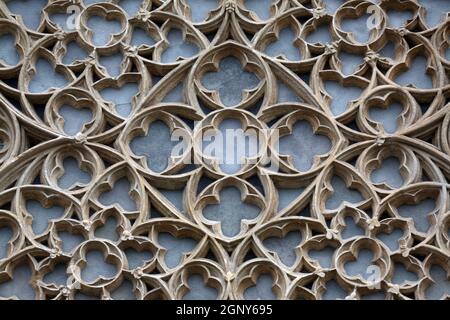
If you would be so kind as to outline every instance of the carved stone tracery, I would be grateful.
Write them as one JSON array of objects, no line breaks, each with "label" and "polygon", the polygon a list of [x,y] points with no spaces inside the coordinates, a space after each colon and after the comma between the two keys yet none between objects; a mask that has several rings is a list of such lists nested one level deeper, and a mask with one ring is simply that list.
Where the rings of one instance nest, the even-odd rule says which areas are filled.
[{"label": "carved stone tracery", "polygon": [[[0,297],[26,299],[367,299],[448,299],[450,295],[450,83],[450,8],[426,0],[257,0],[146,0],[74,1],[56,0],[0,0],[0,252]],[[218,134],[224,126],[236,126],[260,134],[259,148],[242,166],[220,166],[219,157],[203,153],[202,136],[208,129]],[[183,153],[170,157],[173,133],[189,139]]]}]

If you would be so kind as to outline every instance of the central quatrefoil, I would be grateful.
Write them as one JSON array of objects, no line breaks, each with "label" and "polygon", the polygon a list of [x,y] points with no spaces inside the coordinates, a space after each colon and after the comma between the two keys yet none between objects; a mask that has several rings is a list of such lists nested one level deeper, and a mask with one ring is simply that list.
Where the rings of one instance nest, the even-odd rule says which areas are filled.
[{"label": "central quatrefoil", "polygon": [[0,293],[0,300],[28,299],[47,300],[161,300],[182,299],[379,300],[450,299],[450,12],[449,0],[0,0]]},{"label": "central quatrefoil", "polygon": [[214,158],[218,163],[220,170],[226,174],[235,174],[240,171],[243,166],[251,159],[256,157],[260,149],[260,143],[258,133],[250,128],[247,129],[242,127],[242,123],[236,119],[225,119],[213,133],[211,132],[205,133],[202,143],[202,151],[205,156]]},{"label": "central quatrefoil", "polygon": [[235,187],[228,187],[220,190],[220,202],[217,204],[212,204],[205,207],[203,211],[203,216],[209,220],[218,221],[221,227],[222,233],[227,237],[233,237],[238,235],[241,231],[241,225],[243,220],[250,219],[254,219],[259,216],[261,210],[255,205],[243,202],[241,196],[241,191]]},{"label": "central quatrefoil", "polygon": [[281,154],[288,155],[292,158],[295,168],[300,171],[309,171],[313,166],[315,156],[325,154],[330,151],[331,147],[330,139],[323,135],[319,135],[315,133],[313,128],[309,122],[304,120],[302,120],[295,123],[292,129],[292,134],[280,138],[279,150]]},{"label": "central quatrefoil", "polygon": [[219,92],[220,100],[226,107],[238,105],[243,99],[243,92],[254,90],[260,82],[257,76],[253,73],[243,70],[241,62],[237,58],[230,56],[221,60],[217,71],[207,73],[203,76],[202,83],[206,89]]}]

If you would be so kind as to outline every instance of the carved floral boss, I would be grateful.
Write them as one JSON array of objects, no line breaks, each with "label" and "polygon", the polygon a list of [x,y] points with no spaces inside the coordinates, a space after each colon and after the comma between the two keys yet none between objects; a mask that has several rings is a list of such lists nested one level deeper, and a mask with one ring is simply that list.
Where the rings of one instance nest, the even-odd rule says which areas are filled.
[{"label": "carved floral boss", "polygon": [[[446,1],[402,0],[367,1],[363,0],[208,0],[135,0],[75,1],[13,0],[0,2],[0,293],[2,299],[447,299],[450,295],[449,133],[450,7]],[[227,130],[256,133],[259,138],[257,147],[244,153],[245,162],[224,163],[229,148],[212,154],[205,152],[204,133],[213,141]],[[186,138],[182,151],[173,158],[174,135]]]}]

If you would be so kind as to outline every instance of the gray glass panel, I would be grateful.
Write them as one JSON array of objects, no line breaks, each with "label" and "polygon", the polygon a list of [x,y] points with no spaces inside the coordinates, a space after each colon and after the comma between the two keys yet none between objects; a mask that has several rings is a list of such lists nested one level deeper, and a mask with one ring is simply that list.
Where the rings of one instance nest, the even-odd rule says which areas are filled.
[{"label": "gray glass panel", "polygon": [[397,120],[403,111],[403,106],[398,103],[393,103],[387,108],[383,108],[373,107],[369,109],[369,118],[374,121],[378,122],[382,124],[385,131],[390,134],[394,133],[398,128]]},{"label": "gray glass panel", "polygon": [[137,207],[135,202],[129,195],[131,185],[129,181],[125,176],[116,181],[114,185],[112,190],[101,194],[99,200],[102,204],[106,206],[114,204],[118,204],[127,211],[135,211]]},{"label": "gray glass panel", "polygon": [[277,41],[271,43],[266,47],[265,52],[269,55],[273,57],[277,57],[283,54],[288,60],[297,61],[302,60],[300,50],[293,44],[297,37],[294,31],[291,27],[284,27],[279,33],[279,37]]},{"label": "gray glass panel", "polygon": [[333,256],[335,249],[335,248],[327,246],[319,250],[310,250],[308,253],[311,258],[317,261],[322,268],[331,268],[332,264]]},{"label": "gray glass panel", "polygon": [[25,25],[29,28],[33,30],[37,29],[40,23],[41,19],[41,14],[42,10],[47,4],[48,0],[5,0],[6,4],[8,8],[13,14],[20,15]]},{"label": "gray glass panel", "polygon": [[219,92],[221,102],[226,106],[232,106],[238,104],[242,99],[242,94],[243,90],[255,88],[260,82],[255,74],[242,70],[241,62],[236,58],[232,56],[221,59],[218,72],[211,72],[207,73],[203,76],[202,83],[208,90],[214,90]]},{"label": "gray glass panel", "polygon": [[171,29],[167,35],[167,39],[169,43],[169,47],[161,54],[161,62],[165,63],[169,63],[176,62],[178,58],[190,58],[198,53],[199,49],[195,44],[187,42],[183,38],[183,34],[181,30],[177,29]]},{"label": "gray glass panel", "polygon": [[278,97],[277,101],[278,103],[289,102],[302,102],[302,99],[299,97],[297,95],[289,86],[284,83],[280,81],[277,82],[278,88]]},{"label": "gray glass panel", "polygon": [[66,134],[74,136],[82,130],[83,126],[91,121],[93,117],[93,114],[91,110],[87,108],[76,108],[68,104],[62,106],[59,110],[59,114],[64,118],[64,125],[63,129]]},{"label": "gray glass panel", "polygon": [[304,188],[294,188],[290,189],[286,188],[279,188],[277,189],[278,193],[278,212],[285,208],[301,194],[304,190]]},{"label": "gray glass panel", "polygon": [[67,282],[68,278],[68,275],[66,271],[67,267],[65,263],[60,263],[56,265],[52,271],[48,273],[44,276],[43,281],[47,284],[54,284],[58,286],[65,286]]},{"label": "gray glass panel", "polygon": [[167,250],[164,257],[165,264],[170,268],[175,268],[181,261],[183,253],[187,253],[193,250],[198,242],[191,238],[176,238],[169,233],[164,232],[159,234],[158,238],[158,242]]},{"label": "gray glass panel", "polygon": [[144,0],[120,0],[118,3],[121,8],[130,16],[132,16],[136,15],[143,1]]},{"label": "gray glass panel", "polygon": [[245,299],[250,300],[272,300],[276,299],[276,294],[272,291],[273,281],[273,277],[269,274],[260,274],[258,278],[255,286],[250,287],[245,290],[244,295]]},{"label": "gray glass panel", "polygon": [[0,63],[12,66],[16,65],[20,60],[20,57],[17,51],[15,46],[16,42],[16,37],[12,34],[7,33],[5,34],[0,35]]},{"label": "gray glass panel", "polygon": [[398,208],[398,211],[401,216],[407,218],[412,218],[414,222],[414,225],[417,230],[421,232],[427,232],[430,226],[428,219],[428,215],[435,209],[436,205],[436,200],[428,198],[415,205],[403,205]]},{"label": "gray glass panel", "polygon": [[225,236],[231,237],[237,235],[241,229],[241,221],[244,219],[255,219],[260,213],[260,209],[254,205],[241,202],[241,194],[240,190],[234,187],[228,187],[220,190],[220,203],[206,206],[203,211],[203,214],[206,219],[216,221],[220,221],[222,231]]},{"label": "gray glass panel", "polygon": [[69,253],[80,244],[85,240],[83,236],[78,234],[74,234],[66,231],[59,231],[57,236],[61,239],[62,243],[62,251],[66,253]]},{"label": "gray glass panel", "polygon": [[188,277],[188,282],[189,290],[183,298],[183,299],[188,300],[212,300],[216,299],[217,295],[217,289],[206,285],[204,281],[202,276],[198,274],[194,274]]},{"label": "gray glass panel", "polygon": [[20,299],[25,300],[35,300],[35,294],[34,290],[31,285],[32,272],[29,266],[25,264],[21,264],[16,266],[13,271],[12,280],[6,282],[0,283],[0,297],[6,298],[15,296]]},{"label": "gray glass panel", "polygon": [[0,260],[6,257],[8,252],[7,253],[8,247],[8,243],[11,239],[13,236],[13,231],[10,227],[6,226],[1,226],[0,229]]},{"label": "gray glass panel", "polygon": [[212,134],[209,132],[205,133],[202,143],[203,153],[207,156],[213,157],[219,160],[220,169],[227,174],[235,174],[241,169],[243,162],[242,157],[249,158],[257,155],[259,149],[257,132],[253,131],[243,132],[241,121],[237,119],[224,119],[219,126],[219,133]]},{"label": "gray glass panel", "polygon": [[111,216],[106,219],[105,224],[96,228],[94,233],[96,238],[100,238],[107,239],[112,241],[116,241],[119,240],[120,236],[117,230],[118,223],[117,219],[113,216]]},{"label": "gray glass panel", "polygon": [[50,14],[50,19],[58,28],[68,32],[73,31],[72,21],[71,14],[70,10],[66,13],[56,13]]},{"label": "gray glass panel", "polygon": [[133,291],[133,284],[130,280],[124,279],[121,285],[111,293],[111,297],[115,300],[136,300],[136,296]]},{"label": "gray glass panel", "polygon": [[395,251],[398,250],[399,246],[399,241],[404,235],[404,231],[400,229],[395,229],[390,233],[381,233],[376,236],[380,240],[389,247],[391,251]]},{"label": "gray glass panel", "polygon": [[370,268],[373,264],[373,259],[374,255],[372,251],[367,249],[363,249],[358,252],[358,256],[356,260],[347,262],[344,266],[346,273],[350,276],[356,276],[361,275],[364,279],[368,280],[371,275],[373,275]]},{"label": "gray glass panel", "polygon": [[133,153],[138,156],[145,156],[147,160],[147,165],[152,171],[161,172],[167,168],[174,148],[178,143],[178,141],[172,141],[172,134],[170,128],[162,121],[158,120],[151,123],[149,126],[147,135],[135,137],[130,143],[130,147]]},{"label": "gray glass panel", "polygon": [[413,272],[408,271],[404,265],[400,263],[396,263],[394,267],[394,274],[392,278],[392,283],[400,285],[405,284],[407,281],[414,282],[418,280],[418,275]]},{"label": "gray glass panel", "polygon": [[64,189],[68,189],[76,184],[76,183],[85,184],[89,183],[91,180],[91,174],[84,170],[80,169],[78,161],[72,157],[68,157],[63,160],[64,172],[63,177],[62,175],[58,181],[58,186]]},{"label": "gray glass panel", "polygon": [[332,176],[331,184],[334,190],[333,194],[326,200],[326,208],[332,210],[336,209],[345,201],[353,204],[358,203],[364,200],[363,196],[359,191],[355,189],[351,189],[347,188],[344,180],[338,176]]},{"label": "gray glass panel", "polygon": [[352,74],[356,71],[357,71],[358,67],[364,63],[364,57],[360,55],[344,52],[343,51],[339,53],[338,57],[341,62],[342,69],[342,73],[347,76]]},{"label": "gray glass panel", "polygon": [[372,172],[371,177],[372,182],[377,183],[385,183],[394,188],[398,188],[402,186],[404,182],[403,178],[400,173],[399,169],[401,164],[398,158],[394,157],[390,157],[385,159],[384,159],[380,167],[376,169]]},{"label": "gray glass panel", "polygon": [[183,196],[184,190],[185,189],[176,190],[158,189],[159,192],[168,200],[182,213],[184,212]]},{"label": "gray glass panel", "polygon": [[92,39],[93,44],[97,46],[103,46],[107,45],[110,40],[112,35],[120,32],[122,28],[121,23],[117,20],[109,20],[97,15],[93,15],[88,18],[87,25],[93,32]]},{"label": "gray glass panel", "polygon": [[322,299],[325,300],[341,300],[345,299],[348,295],[345,290],[343,290],[339,284],[334,280],[331,280],[326,283],[326,290],[324,294],[323,292]]},{"label": "gray glass panel", "polygon": [[412,19],[413,17],[413,12],[408,10],[399,11],[395,10],[389,10],[387,11],[388,17],[388,25],[395,28],[399,28],[405,26],[408,20]]},{"label": "gray glass panel", "polygon": [[324,1],[326,11],[330,14],[334,14],[337,10],[344,2],[343,0],[324,0],[323,3]]},{"label": "gray glass panel", "polygon": [[105,261],[104,257],[102,252],[97,250],[93,250],[86,253],[86,266],[82,269],[81,273],[81,277],[84,281],[88,282],[92,282],[101,277],[106,278],[111,278],[115,276],[118,271],[116,266]]},{"label": "gray glass panel", "polygon": [[31,80],[28,88],[31,93],[41,93],[46,91],[52,88],[60,88],[65,86],[68,82],[65,76],[55,71],[52,65],[45,59],[39,58],[36,63],[35,68],[36,69],[35,74]]},{"label": "gray glass panel", "polygon": [[244,3],[246,8],[250,10],[255,12],[261,20],[265,20],[269,19],[271,15],[270,12],[270,7],[273,2],[272,0],[245,0]]},{"label": "gray glass panel", "polygon": [[75,41],[70,41],[66,46],[66,50],[67,50],[62,60],[63,63],[67,65],[73,64],[76,61],[81,61],[87,58],[88,54],[88,53],[85,49],[78,45],[79,44]]},{"label": "gray glass panel", "polygon": [[342,29],[346,32],[352,32],[354,37],[357,41],[361,43],[365,43],[369,41],[370,37],[370,31],[367,26],[367,23],[371,18],[369,14],[365,14],[359,17],[352,19],[348,18],[344,19],[341,24]]},{"label": "gray glass panel", "polygon": [[107,71],[107,72],[110,76],[114,78],[118,77],[121,73],[121,63],[123,62],[124,58],[122,53],[120,52],[115,52],[114,54],[106,55],[99,55],[98,59],[101,66],[105,67]]},{"label": "gray glass panel", "polygon": [[151,260],[153,256],[152,252],[148,251],[136,251],[136,250],[132,248],[127,248],[129,249],[124,250],[124,252],[127,258],[129,270],[130,269],[132,270],[142,266],[148,261]]},{"label": "gray glass panel", "polygon": [[381,57],[385,57],[393,59],[395,58],[395,45],[392,41],[388,41],[385,45],[379,52],[379,53]]},{"label": "gray glass panel", "polygon": [[440,22],[445,20],[445,14],[450,12],[450,2],[447,0],[420,0],[419,3],[426,8],[426,13],[425,15],[427,24],[431,27],[435,27]]},{"label": "gray glass panel", "polygon": [[414,58],[410,65],[408,70],[398,75],[395,80],[397,83],[403,86],[409,86],[413,85],[418,88],[423,89],[429,89],[433,87],[432,78],[426,73],[427,65],[428,67],[428,62],[426,57],[421,55]]},{"label": "gray glass panel", "polygon": [[134,27],[131,40],[131,45],[135,46],[146,45],[150,47],[157,43],[156,42],[151,36],[150,38],[149,34],[142,28],[138,27]]},{"label": "gray glass panel", "polygon": [[431,276],[434,282],[426,289],[425,296],[429,299],[441,299],[446,296],[450,295],[450,283],[447,273],[441,266],[437,265],[432,265],[430,272]]},{"label": "gray glass panel", "polygon": [[302,238],[300,232],[295,231],[291,231],[282,238],[278,237],[272,237],[268,238],[263,241],[264,246],[271,251],[275,251],[283,264],[290,267],[295,263],[297,256],[295,249],[300,243]]},{"label": "gray glass panel", "polygon": [[32,223],[32,227],[33,231],[36,235],[40,234],[46,230],[50,221],[50,220],[59,218],[63,216],[64,212],[64,208],[58,205],[53,206],[49,208],[44,208],[39,201],[33,200],[26,200],[26,210],[31,214],[33,219]]},{"label": "gray glass panel", "polygon": [[305,41],[311,43],[318,43],[325,44],[333,42],[332,37],[328,25],[323,24],[319,26],[314,31],[307,36],[306,35]]},{"label": "gray glass panel", "polygon": [[122,86],[123,87],[117,88],[112,87],[101,90],[100,94],[101,94],[103,98],[107,101],[113,102],[117,113],[123,117],[128,117],[132,111],[132,98],[138,93],[139,87],[137,83],[127,83]]},{"label": "gray glass panel", "polygon": [[204,20],[208,17],[208,13],[213,10],[217,8],[219,4],[219,0],[186,0],[186,3],[190,6],[191,12],[192,21],[196,23],[200,22]]},{"label": "gray glass panel", "polygon": [[360,227],[356,224],[354,219],[351,217],[345,217],[344,222],[345,220],[345,225],[346,224],[344,229],[341,233],[341,235],[343,239],[347,239],[356,236],[364,235],[365,233],[364,229]]},{"label": "gray glass panel", "polygon": [[302,120],[296,122],[293,127],[292,134],[290,135],[281,137],[279,143],[280,153],[284,155],[292,155],[295,168],[301,171],[308,171],[313,165],[314,156],[325,154],[331,149],[331,142],[329,138],[323,135],[316,135],[311,124],[308,121]]},{"label": "gray glass panel", "polygon": [[333,114],[337,116],[345,112],[347,108],[348,103],[352,101],[357,99],[361,94],[363,90],[359,87],[343,86],[339,83],[335,81],[327,81],[324,83],[326,92],[332,97],[331,105],[330,107]]}]

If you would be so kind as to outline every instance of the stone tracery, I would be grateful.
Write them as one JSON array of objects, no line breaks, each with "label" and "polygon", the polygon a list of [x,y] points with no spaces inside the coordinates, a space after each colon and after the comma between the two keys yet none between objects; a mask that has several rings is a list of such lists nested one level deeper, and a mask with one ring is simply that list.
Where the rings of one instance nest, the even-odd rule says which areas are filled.
[{"label": "stone tracery", "polygon": [[[305,299],[444,299],[450,297],[450,210],[449,206],[450,176],[450,15],[440,16],[433,1],[415,0],[292,0],[260,1],[240,0],[196,1],[192,0],[90,1],[56,1],[0,0],[0,298],[34,299],[239,299],[250,298]],[[233,168],[217,165],[216,158],[203,154],[199,138],[210,127],[220,132],[220,125],[230,119],[261,134],[262,149],[248,158],[254,160]],[[176,133],[190,138],[184,152],[172,159],[168,155],[173,142],[161,141]],[[276,128],[282,139],[279,147],[272,145]],[[377,25],[369,29],[366,21]]]}]

